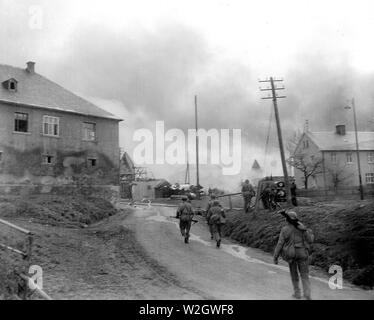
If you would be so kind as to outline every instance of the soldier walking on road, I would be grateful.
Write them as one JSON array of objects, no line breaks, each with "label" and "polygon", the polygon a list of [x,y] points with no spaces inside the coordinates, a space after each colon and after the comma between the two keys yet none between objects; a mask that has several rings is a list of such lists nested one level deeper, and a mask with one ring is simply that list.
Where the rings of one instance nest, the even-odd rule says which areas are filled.
[{"label": "soldier walking on road", "polygon": [[301,299],[301,293],[299,285],[299,273],[301,278],[303,288],[304,298],[311,301],[311,293],[309,275],[309,256],[310,246],[314,240],[314,236],[311,230],[306,228],[298,219],[295,211],[284,211],[280,212],[286,216],[287,225],[282,228],[274,254],[274,263],[278,265],[278,258],[280,254],[284,260],[288,262],[292,282],[294,290],[293,298]]},{"label": "soldier walking on road", "polygon": [[211,224],[213,237],[215,239],[217,248],[219,248],[221,243],[221,229],[222,225],[227,221],[225,221],[226,217],[224,210],[220,205],[219,200],[214,200],[212,206],[209,210],[208,214],[209,218],[209,223]]},{"label": "soldier walking on road", "polygon": [[177,210],[176,216],[180,221],[180,229],[181,233],[184,238],[185,243],[189,243],[190,230],[194,214],[191,204],[187,201],[189,199],[185,196],[183,196],[182,199],[183,202],[180,204]]},{"label": "soldier walking on road", "polygon": [[248,179],[246,179],[242,187],[242,192],[244,203],[244,212],[247,213],[251,204],[252,197],[255,195],[255,192],[252,185],[250,183]]},{"label": "soldier walking on road", "polygon": [[211,222],[210,221],[210,209],[212,208],[214,201],[218,201],[216,195],[212,194],[211,196],[211,200],[209,200],[206,210],[206,220],[209,227],[210,235],[211,233],[211,240],[213,240],[214,239],[213,226]]}]

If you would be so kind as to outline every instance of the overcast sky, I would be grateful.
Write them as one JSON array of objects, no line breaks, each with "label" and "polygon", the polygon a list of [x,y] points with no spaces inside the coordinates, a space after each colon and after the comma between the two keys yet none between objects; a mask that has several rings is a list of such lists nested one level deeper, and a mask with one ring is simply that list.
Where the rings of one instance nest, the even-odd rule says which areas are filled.
[{"label": "overcast sky", "polygon": [[[135,1],[61,0],[0,0],[1,42],[0,63],[23,67],[26,61],[36,61],[36,71],[124,119],[120,132],[120,145],[131,154],[135,144],[132,140],[133,131],[140,128],[154,128],[155,120],[164,120],[167,128],[193,128],[193,96],[198,95],[200,114],[200,126],[204,128],[239,128],[243,130],[243,168],[240,175],[221,181],[231,187],[249,174],[251,164],[255,158],[266,167],[266,173],[279,174],[280,164],[274,127],[271,131],[271,144],[268,156],[265,160],[265,143],[271,107],[271,101],[261,100],[258,79],[271,76],[284,78],[287,98],[279,102],[283,131],[285,139],[309,120],[311,130],[332,130],[335,123],[346,122],[352,131],[352,116],[343,108],[349,98],[355,96],[360,130],[373,129],[374,99],[372,85],[374,78],[374,43],[371,38],[374,27],[374,5],[369,1],[257,1],[195,0],[181,1],[139,0]],[[182,180],[184,167],[173,168],[153,166],[155,176]],[[203,185],[208,186],[218,183],[212,176],[213,168],[203,167]]]}]

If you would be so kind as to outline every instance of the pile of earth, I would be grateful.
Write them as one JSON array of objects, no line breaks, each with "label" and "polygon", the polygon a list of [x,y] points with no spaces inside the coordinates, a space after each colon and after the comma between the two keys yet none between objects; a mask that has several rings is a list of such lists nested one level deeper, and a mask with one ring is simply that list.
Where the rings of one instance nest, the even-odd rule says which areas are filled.
[{"label": "pile of earth", "polygon": [[33,221],[51,225],[62,225],[68,227],[85,226],[116,214],[116,210],[110,201],[97,197],[87,197],[79,195],[73,196],[47,195],[31,195],[26,197],[0,197],[0,216],[5,218],[10,217],[12,218],[19,217],[30,219]]},{"label": "pile of earth", "polygon": [[[43,231],[48,226],[54,226],[61,229],[63,234],[66,228],[71,228],[78,229],[86,227],[91,224],[115,215],[117,211],[109,201],[98,197],[87,197],[80,195],[71,196],[61,195],[31,195],[26,197],[14,196],[0,196],[0,218],[27,229],[34,225],[39,225]],[[19,274],[24,272],[23,267],[24,263],[21,256],[4,249],[0,249],[0,300],[5,299],[18,299],[23,290],[22,286],[24,282],[20,279]],[[25,252],[27,240],[24,235],[0,223],[0,243]],[[33,244],[34,256],[38,254],[38,249]],[[39,231],[34,238],[38,238]]]},{"label": "pile of earth", "polygon": [[[311,264],[322,268],[327,271],[333,265],[340,265],[343,270],[343,277],[354,284],[367,288],[373,288],[374,284],[374,201],[355,202],[351,201],[346,202],[316,203],[312,206],[298,207],[297,211],[301,221],[314,231],[315,239],[311,254]],[[277,242],[280,230],[285,223],[283,217],[277,213],[261,210],[254,213],[247,214],[235,212],[228,213],[227,223],[224,228],[224,234],[241,243],[272,253]]]}]

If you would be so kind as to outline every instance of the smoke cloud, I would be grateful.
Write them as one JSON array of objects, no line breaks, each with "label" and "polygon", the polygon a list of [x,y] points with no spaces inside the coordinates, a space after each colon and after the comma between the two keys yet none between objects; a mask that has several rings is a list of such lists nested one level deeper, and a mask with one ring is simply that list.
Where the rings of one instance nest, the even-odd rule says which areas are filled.
[{"label": "smoke cloud", "polygon": [[[220,166],[205,165],[201,170],[201,184],[205,186],[219,185],[228,190],[238,189],[240,181],[251,175],[251,165],[256,158],[267,174],[281,174],[278,144],[274,123],[272,123],[267,154],[265,148],[272,105],[271,100],[261,100],[258,79],[268,75],[261,70],[261,57],[256,52],[256,41],[251,45],[254,50],[246,52],[245,59],[230,54],[215,43],[196,25],[169,18],[157,20],[151,28],[141,24],[130,24],[116,28],[90,21],[72,20],[74,5],[51,4],[47,1],[39,1],[44,11],[44,27],[40,30],[31,30],[27,24],[29,4],[21,1],[14,4],[9,1],[0,0],[0,7],[8,9],[0,11],[4,28],[0,32],[0,41],[9,44],[0,55],[1,63],[23,66],[26,60],[35,60],[37,71],[72,91],[81,95],[125,120],[120,125],[120,145],[131,155],[135,145],[132,139],[133,131],[143,128],[154,130],[155,120],[164,120],[166,129],[179,128],[185,131],[194,127],[194,95],[198,96],[199,126],[206,129],[237,128],[242,130],[242,170],[240,175],[232,177],[220,176]],[[271,74],[271,76],[283,76],[286,90],[280,92],[288,97],[278,101],[283,134],[286,141],[296,130],[302,130],[305,120],[309,119],[309,126],[312,131],[333,130],[336,123],[348,123],[348,130],[352,130],[352,115],[343,107],[355,96],[360,130],[373,130],[373,103],[374,93],[371,87],[374,77],[372,73],[360,73],[353,65],[352,57],[346,49],[336,46],[331,50],[328,39],[334,36],[334,29],[326,25],[323,39],[312,37],[295,49],[296,54],[288,56],[284,74]],[[185,166],[159,166],[155,165],[150,167],[156,177],[166,177],[172,182],[184,180]],[[266,56],[278,61],[277,55],[285,52],[288,48],[279,48],[279,52]],[[13,21],[23,21],[16,28]],[[190,176],[194,175],[193,165]],[[250,37],[241,41],[251,41]],[[266,48],[262,43],[258,48]]]}]

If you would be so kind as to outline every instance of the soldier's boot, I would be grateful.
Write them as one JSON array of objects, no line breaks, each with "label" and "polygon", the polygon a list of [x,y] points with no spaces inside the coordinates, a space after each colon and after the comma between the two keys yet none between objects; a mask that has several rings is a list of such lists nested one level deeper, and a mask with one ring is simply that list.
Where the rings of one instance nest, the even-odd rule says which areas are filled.
[{"label": "soldier's boot", "polygon": [[294,294],[292,296],[296,299],[301,299],[301,293],[299,285],[299,281],[292,281],[294,290]]},{"label": "soldier's boot", "polygon": [[215,239],[214,238],[213,228],[211,224],[209,224],[209,231],[211,236],[211,240]]},{"label": "soldier's boot", "polygon": [[217,241],[217,245],[216,243],[217,248],[219,248],[221,243],[221,239],[220,239],[218,240]]},{"label": "soldier's boot", "polygon": [[189,233],[186,233],[185,238],[185,243],[189,243]]}]

